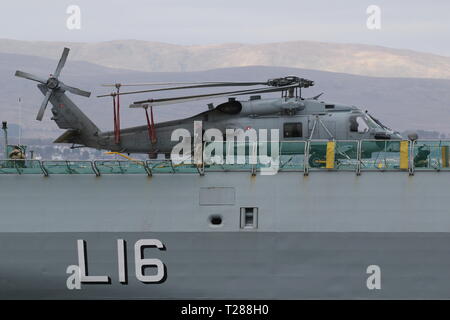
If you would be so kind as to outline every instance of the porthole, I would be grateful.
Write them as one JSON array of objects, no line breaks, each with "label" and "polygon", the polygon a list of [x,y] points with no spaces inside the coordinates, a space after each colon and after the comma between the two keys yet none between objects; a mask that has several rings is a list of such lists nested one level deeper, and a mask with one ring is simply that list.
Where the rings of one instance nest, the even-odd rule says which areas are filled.
[{"label": "porthole", "polygon": [[219,215],[211,215],[209,219],[211,224],[211,225],[215,226],[219,226],[222,225],[222,217]]}]

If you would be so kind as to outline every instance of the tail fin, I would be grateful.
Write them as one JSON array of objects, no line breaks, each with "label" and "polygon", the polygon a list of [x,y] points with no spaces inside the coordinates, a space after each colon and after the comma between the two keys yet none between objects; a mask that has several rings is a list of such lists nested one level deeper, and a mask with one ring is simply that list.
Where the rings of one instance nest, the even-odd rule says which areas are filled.
[{"label": "tail fin", "polygon": [[52,119],[56,122],[59,128],[70,129],[61,136],[55,142],[70,142],[82,144],[86,146],[98,148],[101,143],[99,136],[100,131],[96,125],[69,99],[65,93],[67,91],[82,96],[89,97],[91,93],[74,87],[68,86],[59,80],[59,76],[66,62],[69,51],[69,48],[65,48],[54,73],[48,79],[39,77],[22,71],[16,71],[16,76],[39,82],[38,87],[45,97],[36,118],[38,120],[42,120],[46,108],[49,101],[53,106],[52,110],[53,115]]},{"label": "tail fin", "polygon": [[74,87],[69,86],[65,84],[61,81],[59,79],[60,74],[66,62],[70,49],[64,48],[62,55],[59,61],[55,71],[48,79],[39,77],[29,73],[18,70],[16,71],[15,76],[38,82],[39,82],[41,86],[46,88],[44,96],[45,96],[38,113],[36,119],[40,121],[42,120],[47,105],[51,98],[53,94],[59,91],[68,91],[74,94],[89,97],[91,93]]},{"label": "tail fin", "polygon": [[[62,135],[55,140],[56,143],[72,143],[86,145],[84,146],[99,148],[99,140],[100,130],[72,101],[64,92],[58,91],[54,91],[50,98],[50,102],[53,106],[51,110],[53,115],[52,118],[61,129],[69,129]],[[46,94],[46,87],[42,85],[38,85],[39,88],[44,95]]]}]

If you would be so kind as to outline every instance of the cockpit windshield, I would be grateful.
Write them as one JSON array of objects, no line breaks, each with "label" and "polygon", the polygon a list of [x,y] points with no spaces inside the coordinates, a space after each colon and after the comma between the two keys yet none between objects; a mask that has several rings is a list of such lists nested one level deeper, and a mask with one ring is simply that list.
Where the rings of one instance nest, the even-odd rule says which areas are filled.
[{"label": "cockpit windshield", "polygon": [[377,119],[373,117],[373,116],[368,113],[366,113],[367,119],[369,121],[375,123],[376,126],[378,127],[378,126],[388,130],[392,130],[391,129],[384,125]]},{"label": "cockpit windshield", "polygon": [[350,131],[355,132],[363,133],[369,131],[373,129],[379,129],[390,130],[389,128],[384,125],[378,120],[366,112],[367,113],[361,113],[357,115],[350,117]]},{"label": "cockpit windshield", "polygon": [[367,121],[368,126],[372,128],[375,128],[384,127],[369,115],[367,113],[365,117],[364,116],[366,123]]}]

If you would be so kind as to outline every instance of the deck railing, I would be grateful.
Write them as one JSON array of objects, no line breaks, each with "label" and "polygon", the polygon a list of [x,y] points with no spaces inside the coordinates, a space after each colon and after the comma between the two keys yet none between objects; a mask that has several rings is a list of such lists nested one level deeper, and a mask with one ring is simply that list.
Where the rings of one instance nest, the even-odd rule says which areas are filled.
[{"label": "deck railing", "polygon": [[[236,157],[232,151],[236,151],[239,145],[232,146],[233,150],[226,146],[222,147],[222,154],[216,154],[204,153],[203,159],[197,164],[186,161],[179,163],[175,163],[170,160],[107,160],[79,161],[69,160],[65,161],[43,160],[0,160],[0,174],[41,174],[45,175],[70,174],[89,174],[98,176],[112,174],[145,174],[150,176],[154,174],[181,173],[194,173],[202,175],[209,172],[239,171],[250,172],[254,175],[271,165],[260,160],[257,156],[264,150],[264,154],[270,157],[278,157],[276,171],[281,172],[291,171],[296,172],[303,172],[306,176],[309,172],[320,171],[353,171],[357,174],[368,171],[405,171],[412,175],[417,171],[450,171],[450,140],[419,140],[415,141],[383,140],[373,140],[329,141],[325,140],[297,141],[280,141],[278,155],[271,150],[271,145],[265,150],[261,143],[243,145],[246,156],[238,161]],[[234,164],[229,161],[233,154]]]}]

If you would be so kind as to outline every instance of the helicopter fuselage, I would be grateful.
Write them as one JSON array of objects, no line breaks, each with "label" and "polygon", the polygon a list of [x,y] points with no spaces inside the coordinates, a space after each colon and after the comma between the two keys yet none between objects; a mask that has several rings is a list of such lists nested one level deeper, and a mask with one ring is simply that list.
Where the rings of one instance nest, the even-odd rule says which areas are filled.
[{"label": "helicopter fuselage", "polygon": [[262,129],[279,129],[279,141],[331,140],[392,139],[397,140],[402,138],[400,134],[383,125],[367,113],[354,106],[350,106],[328,103],[311,99],[291,98],[263,99],[253,97],[247,101],[240,101],[233,99],[219,105],[213,109],[201,113],[189,118],[159,123],[155,125],[157,141],[153,144],[149,138],[147,126],[143,126],[128,128],[121,131],[121,141],[119,145],[114,145],[114,132],[103,132],[99,138],[107,140],[111,150],[127,153],[146,153],[150,154],[163,153],[168,154],[179,141],[172,139],[172,133],[177,129],[184,129],[194,136],[194,121],[201,121],[203,131],[214,128],[220,130],[225,135],[227,129],[237,130]]}]

